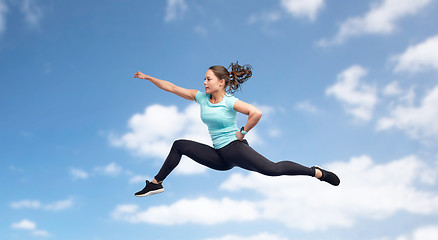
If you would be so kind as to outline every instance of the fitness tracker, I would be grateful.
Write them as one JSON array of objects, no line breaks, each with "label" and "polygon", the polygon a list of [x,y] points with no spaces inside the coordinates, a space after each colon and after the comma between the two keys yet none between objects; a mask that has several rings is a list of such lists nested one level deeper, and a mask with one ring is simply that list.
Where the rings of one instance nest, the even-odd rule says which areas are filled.
[{"label": "fitness tracker", "polygon": [[240,132],[244,135],[245,135],[249,132],[244,131],[244,127],[241,127]]}]

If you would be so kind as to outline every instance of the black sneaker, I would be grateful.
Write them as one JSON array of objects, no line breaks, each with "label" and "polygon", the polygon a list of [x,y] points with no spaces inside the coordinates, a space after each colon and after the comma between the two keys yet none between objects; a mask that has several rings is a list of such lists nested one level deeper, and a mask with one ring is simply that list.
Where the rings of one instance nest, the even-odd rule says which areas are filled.
[{"label": "black sneaker", "polygon": [[164,189],[161,183],[155,184],[146,180],[146,186],[140,191],[134,194],[136,195],[134,196],[141,197],[147,196],[164,192]]},{"label": "black sneaker", "polygon": [[327,182],[332,185],[337,186],[340,184],[340,180],[337,175],[332,172],[325,170],[317,166],[315,166],[311,168],[314,169],[319,169],[322,173],[322,177],[318,179],[321,181],[323,181]]}]

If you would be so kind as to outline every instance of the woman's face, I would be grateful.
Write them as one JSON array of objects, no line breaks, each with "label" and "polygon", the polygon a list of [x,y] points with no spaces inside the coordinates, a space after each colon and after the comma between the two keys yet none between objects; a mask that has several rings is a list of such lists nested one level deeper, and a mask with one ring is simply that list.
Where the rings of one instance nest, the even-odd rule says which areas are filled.
[{"label": "woman's face", "polygon": [[205,93],[210,94],[217,91],[224,89],[225,81],[224,79],[219,80],[211,69],[210,69],[206,72],[204,84],[205,89]]}]

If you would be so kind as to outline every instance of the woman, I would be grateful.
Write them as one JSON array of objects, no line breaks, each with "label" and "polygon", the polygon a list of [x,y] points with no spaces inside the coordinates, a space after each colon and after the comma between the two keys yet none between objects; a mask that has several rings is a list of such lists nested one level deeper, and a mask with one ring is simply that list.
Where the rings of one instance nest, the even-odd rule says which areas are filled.
[{"label": "woman", "polygon": [[[205,92],[191,89],[186,89],[175,85],[170,82],[158,79],[139,72],[135,73],[134,78],[147,79],[161,89],[175,94],[185,99],[195,101],[200,104],[202,121],[207,125],[213,142],[213,147],[189,140],[178,140],[174,142],[169,154],[159,172],[151,182],[146,181],[146,186],[140,191],[134,195],[140,197],[163,192],[162,182],[179,163],[183,154],[197,162],[210,168],[223,171],[231,169],[236,166],[270,176],[291,175],[308,175],[336,186],[340,183],[339,178],[333,173],[316,166],[309,168],[290,161],[283,161],[275,163],[265,158],[250,147],[244,137],[260,120],[262,113],[259,109],[252,105],[237,99],[231,94],[240,88],[240,85],[252,76],[251,65],[242,66],[237,63],[229,65],[230,72],[223,66],[211,66],[206,73],[204,82]],[[236,124],[237,112],[248,115],[247,123],[239,131]]]}]

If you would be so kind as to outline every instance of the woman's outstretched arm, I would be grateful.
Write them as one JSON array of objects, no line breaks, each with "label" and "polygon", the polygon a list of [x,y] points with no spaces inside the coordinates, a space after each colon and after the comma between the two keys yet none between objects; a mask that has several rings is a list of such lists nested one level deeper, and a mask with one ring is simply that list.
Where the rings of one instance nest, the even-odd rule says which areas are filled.
[{"label": "woman's outstretched arm", "polygon": [[190,100],[196,100],[196,95],[198,91],[199,90],[191,89],[187,89],[177,86],[172,83],[168,81],[158,79],[148,75],[142,73],[142,72],[139,71],[135,73],[134,78],[145,79],[151,82],[155,85],[161,89],[175,94],[185,99]]}]

